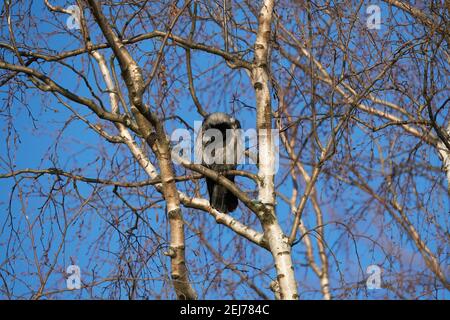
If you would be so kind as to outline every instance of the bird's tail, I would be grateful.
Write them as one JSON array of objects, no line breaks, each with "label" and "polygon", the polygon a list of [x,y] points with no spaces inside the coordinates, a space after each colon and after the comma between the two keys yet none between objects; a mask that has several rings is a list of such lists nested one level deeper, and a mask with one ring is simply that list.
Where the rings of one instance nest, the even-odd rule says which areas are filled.
[{"label": "bird's tail", "polygon": [[[212,180],[206,179],[211,206],[221,212],[225,213],[234,211],[238,205],[238,201],[237,197],[224,187],[224,186],[217,184]],[[234,176],[227,176],[227,178],[233,182],[234,180]]]}]

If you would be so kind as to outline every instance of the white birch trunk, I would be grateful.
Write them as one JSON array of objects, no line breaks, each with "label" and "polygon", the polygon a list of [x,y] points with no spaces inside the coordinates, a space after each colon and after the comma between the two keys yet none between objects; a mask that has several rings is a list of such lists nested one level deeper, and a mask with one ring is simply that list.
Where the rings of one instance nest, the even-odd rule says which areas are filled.
[{"label": "white birch trunk", "polygon": [[[447,189],[449,196],[450,194],[450,152],[445,144],[440,140],[439,140],[437,144],[437,148],[442,161],[442,168],[446,174],[447,182]],[[450,123],[449,123],[446,130],[449,135],[450,135]]]},{"label": "white birch trunk", "polygon": [[274,260],[277,276],[276,282],[271,285],[277,299],[298,299],[297,286],[294,274],[294,270],[291,257],[291,247],[278,222],[275,212],[275,197],[274,176],[275,162],[274,143],[271,130],[272,128],[272,114],[270,93],[269,86],[269,49],[271,37],[271,24],[274,5],[274,0],[264,0],[258,19],[259,24],[255,46],[255,56],[254,67],[252,71],[252,80],[255,91],[257,107],[257,119],[259,167],[258,177],[260,178],[258,200],[263,205],[259,215],[269,247]]}]

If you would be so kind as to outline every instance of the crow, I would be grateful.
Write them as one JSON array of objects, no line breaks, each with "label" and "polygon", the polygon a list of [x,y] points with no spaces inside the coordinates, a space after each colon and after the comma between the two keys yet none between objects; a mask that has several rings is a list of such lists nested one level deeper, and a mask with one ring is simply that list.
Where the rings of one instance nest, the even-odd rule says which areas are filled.
[{"label": "crow", "polygon": [[[240,131],[241,127],[240,122],[228,114],[220,112],[216,112],[208,115],[203,121],[201,128],[197,138],[196,149],[197,155],[201,157],[204,166],[219,173],[236,169],[241,150]],[[206,178],[207,187],[211,206],[221,212],[227,213],[235,210],[238,205],[238,198],[223,186],[218,184],[211,179]],[[234,183],[234,175],[229,174],[224,176]]]}]

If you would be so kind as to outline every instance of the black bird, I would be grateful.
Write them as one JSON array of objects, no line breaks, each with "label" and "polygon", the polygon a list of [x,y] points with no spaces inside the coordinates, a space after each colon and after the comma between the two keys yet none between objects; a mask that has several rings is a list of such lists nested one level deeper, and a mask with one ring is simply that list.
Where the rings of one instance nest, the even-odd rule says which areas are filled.
[{"label": "black bird", "polygon": [[[202,123],[201,129],[197,138],[196,149],[197,156],[202,159],[202,164],[206,167],[219,173],[236,169],[241,150],[240,131],[241,127],[240,122],[228,114],[220,112],[216,112],[207,116]],[[206,178],[207,187],[211,206],[221,212],[225,213],[234,211],[238,205],[238,201],[237,197],[224,187],[210,179]],[[234,175],[226,174],[225,177],[234,182]]]}]

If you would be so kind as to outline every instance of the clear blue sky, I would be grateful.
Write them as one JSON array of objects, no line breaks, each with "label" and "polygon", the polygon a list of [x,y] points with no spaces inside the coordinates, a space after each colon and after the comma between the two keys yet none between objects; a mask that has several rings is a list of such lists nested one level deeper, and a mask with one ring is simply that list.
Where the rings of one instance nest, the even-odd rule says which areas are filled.
[{"label": "clear blue sky", "polygon": [[[110,166],[130,162],[130,152],[118,152],[117,146],[106,142],[79,120],[65,124],[72,114],[50,95],[31,90],[25,93],[26,105],[17,100],[10,104],[10,115],[5,111],[8,100],[6,89],[0,87],[1,115],[0,173],[10,171],[4,161],[11,157],[16,170],[27,168],[42,169],[54,167],[69,171],[80,169],[81,175],[106,177]],[[401,264],[411,262],[410,273],[423,269],[423,261],[397,225],[386,214],[384,223],[390,226],[380,235],[379,229],[370,227],[377,224],[378,216],[370,214],[371,208],[359,208],[362,215],[367,209],[367,218],[359,220],[354,226],[355,240],[343,227],[332,222],[343,217],[345,222],[350,223],[353,219],[344,215],[347,210],[354,212],[357,201],[323,200],[328,211],[336,213],[325,216],[328,249],[337,255],[329,255],[333,288],[341,286],[341,277],[348,284],[364,281],[366,267],[375,263],[383,268],[383,281],[389,282],[401,267],[406,270]],[[11,219],[20,234],[26,232],[26,221],[22,210],[26,204],[26,215],[33,219],[42,214],[60,216],[62,207],[72,213],[80,205],[71,197],[72,202],[52,206],[38,191],[40,187],[45,194],[53,187],[73,188],[67,179],[55,183],[55,176],[41,176],[38,187],[21,202],[19,190],[14,188],[15,179],[0,179],[0,272],[14,269],[17,279],[7,278],[9,287],[25,298],[31,296],[28,286],[36,288],[37,282],[29,237],[18,237],[24,242],[11,244]],[[123,236],[114,231],[105,238],[104,227],[112,222],[107,212],[100,212],[94,208],[85,208],[83,214],[70,229],[66,242],[49,285],[53,289],[65,289],[65,279],[61,271],[71,264],[71,257],[81,269],[83,282],[89,283],[93,272],[101,278],[115,273],[114,267],[118,253],[124,248]],[[222,76],[223,91],[212,96],[208,90],[208,78],[195,84],[207,94],[199,94],[199,100],[206,104],[208,111],[233,111],[246,129],[255,126],[255,111],[233,100],[233,95],[254,108],[254,97],[246,75],[243,71],[224,76],[216,71],[204,74],[217,82]],[[224,258],[230,260],[251,276],[255,269],[264,267],[272,259],[269,253],[256,247],[245,240],[232,240],[233,234],[222,226],[217,226],[207,214],[191,210],[184,212],[188,220],[198,227],[202,220],[196,220],[197,215],[209,221],[205,229],[216,249],[224,249]],[[205,287],[212,282],[214,271],[217,277],[237,279],[233,273],[214,263],[211,254],[198,245],[198,237],[187,231],[187,262],[202,259],[207,266],[211,262],[211,273],[202,278],[203,270],[191,270],[196,288],[210,299],[225,298],[216,294],[209,294]],[[80,47],[80,42],[62,32],[65,19],[61,17],[59,21],[43,22],[38,26],[47,45],[57,52]],[[294,260],[302,298],[321,298],[320,294],[312,289],[319,289],[317,278],[305,264],[303,246],[294,246]],[[169,260],[162,253],[168,244],[163,242],[159,251],[148,260],[146,276],[155,278],[150,285],[155,292],[164,292],[167,282],[159,280],[167,271]],[[43,64],[40,71],[47,72],[64,86],[89,97],[89,92],[67,68],[57,68],[50,71],[49,64]],[[38,260],[45,259],[46,243],[56,244],[60,239],[55,225],[44,220],[35,235],[37,242]],[[192,125],[195,120],[201,120],[186,89],[173,100],[177,105],[176,113]],[[394,296],[388,289],[364,290],[364,286],[357,286],[349,294],[349,298],[381,298]],[[192,57],[195,72],[205,71],[219,62],[219,58],[206,54],[195,52]],[[385,243],[395,240],[403,255],[402,262],[385,255],[382,248],[372,243],[369,237]],[[164,231],[166,224],[164,208],[148,210],[148,219],[155,230]],[[279,199],[277,210],[283,230],[288,233],[291,216],[285,203]],[[275,276],[274,269],[266,270],[267,276],[256,277],[255,282],[270,296],[267,286]],[[353,137],[355,145],[367,150],[373,149],[376,157],[378,150],[367,144],[363,132],[355,132]],[[87,290],[60,293],[54,297],[71,299],[88,297],[92,294]],[[106,203],[119,206],[121,202],[112,193],[113,187],[106,187],[101,192]],[[12,266],[2,265],[13,246],[20,256]],[[134,216],[125,210],[121,231],[125,232],[134,222]],[[146,41],[138,46],[141,50],[150,52],[159,48],[159,42]],[[80,181],[77,185],[79,193],[88,197],[94,186]],[[235,297],[242,298],[255,298],[254,293],[240,285]],[[352,189],[343,187],[347,197],[353,200],[366,196]],[[289,197],[292,189],[291,179],[287,180],[278,190]],[[104,292],[106,284],[93,287],[94,295],[108,297]],[[142,198],[131,194],[127,199],[136,206],[142,205]],[[141,169],[135,177],[120,177],[128,181],[146,179]],[[313,214],[305,214],[305,225],[314,228]],[[39,17],[43,5],[34,1],[32,11]],[[246,222],[252,220],[239,210],[232,214]],[[168,133],[181,124],[171,120],[166,126]],[[244,256],[237,256],[233,248],[245,245]],[[431,163],[440,167],[437,155],[428,154]],[[249,192],[255,189],[243,179],[237,179]],[[148,231],[143,241],[155,241],[155,235]],[[326,181],[319,180],[318,190],[328,189]],[[253,266],[248,266],[245,259],[257,255]],[[436,297],[448,299],[448,292],[439,291]],[[47,254],[51,257],[58,248],[53,244]],[[434,252],[437,246],[430,238],[427,243]],[[47,38],[43,35],[56,30],[61,33]],[[75,66],[86,65],[85,61],[74,59]],[[175,81],[175,87],[187,89],[184,83]],[[448,199],[444,198],[439,205],[448,208]],[[176,71],[178,76],[185,76],[184,67]],[[87,72],[88,79],[94,83],[93,72]],[[7,30],[2,30],[2,42],[7,38]],[[107,94],[100,94],[104,102],[108,105]],[[25,185],[36,184],[35,180],[26,180]],[[126,298],[126,292],[120,292],[116,297]],[[110,163],[103,163],[103,159],[115,159]],[[8,127],[11,120],[14,124],[14,130]],[[447,218],[443,217],[441,222],[445,227]],[[305,212],[312,212],[308,204]],[[5,60],[14,61],[10,55]],[[278,175],[277,180],[281,180],[284,175]],[[23,36],[17,35],[19,43]],[[151,186],[145,193],[150,194]],[[243,94],[242,87],[248,89]],[[183,170],[176,168],[181,175]]]}]

